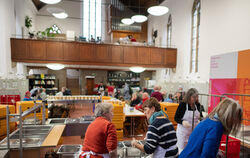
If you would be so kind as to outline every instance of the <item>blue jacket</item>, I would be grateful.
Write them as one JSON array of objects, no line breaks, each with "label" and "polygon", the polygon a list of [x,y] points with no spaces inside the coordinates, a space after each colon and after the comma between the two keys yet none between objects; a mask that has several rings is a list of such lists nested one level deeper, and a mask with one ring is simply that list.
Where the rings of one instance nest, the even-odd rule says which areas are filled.
[{"label": "blue jacket", "polygon": [[32,101],[33,99],[25,97],[24,97],[23,101]]},{"label": "blue jacket", "polygon": [[189,138],[188,143],[184,150],[180,154],[179,158],[215,158],[217,154],[219,147],[221,138],[224,130],[223,131],[223,126],[221,122],[219,121],[215,121],[208,118],[198,124],[197,126],[191,134]]}]

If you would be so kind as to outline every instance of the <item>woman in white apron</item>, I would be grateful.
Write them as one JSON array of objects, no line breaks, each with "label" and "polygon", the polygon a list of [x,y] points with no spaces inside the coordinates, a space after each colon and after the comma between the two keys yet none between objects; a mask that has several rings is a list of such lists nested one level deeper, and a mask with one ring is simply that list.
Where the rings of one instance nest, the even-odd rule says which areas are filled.
[{"label": "woman in white apron", "polygon": [[138,143],[134,138],[132,142],[131,141],[132,146],[139,149],[143,152],[145,152],[148,154],[152,154],[151,157],[154,158],[174,158],[178,157],[178,149],[176,145],[177,140],[176,137],[176,133],[172,124],[164,115],[164,111],[161,111],[161,107],[159,103],[156,98],[152,97],[150,99],[145,101],[143,105],[144,112],[149,122],[149,125],[148,130],[146,136],[146,143],[143,145]]},{"label": "woman in white apron", "polygon": [[199,121],[202,116],[201,112],[200,111],[200,105],[198,102],[198,92],[196,89],[192,88],[190,89],[189,89],[185,97],[184,98],[184,102],[181,102],[179,105],[175,114],[175,121],[178,123],[177,128],[177,144],[179,151],[180,154],[183,149],[184,149],[188,141],[189,137],[192,132],[192,130],[196,127],[199,122]]}]

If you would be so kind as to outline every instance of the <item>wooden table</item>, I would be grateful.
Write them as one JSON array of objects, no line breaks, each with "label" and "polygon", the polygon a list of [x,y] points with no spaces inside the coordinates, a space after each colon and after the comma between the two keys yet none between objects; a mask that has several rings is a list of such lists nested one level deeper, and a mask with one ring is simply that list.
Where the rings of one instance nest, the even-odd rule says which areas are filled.
[{"label": "wooden table", "polygon": [[130,111],[129,107],[130,108],[127,104],[124,109],[125,117],[131,117],[130,124],[131,122],[130,127],[130,132],[132,137],[135,136],[135,118],[138,117],[145,117],[145,114],[140,111],[135,109],[135,107],[133,111]]}]

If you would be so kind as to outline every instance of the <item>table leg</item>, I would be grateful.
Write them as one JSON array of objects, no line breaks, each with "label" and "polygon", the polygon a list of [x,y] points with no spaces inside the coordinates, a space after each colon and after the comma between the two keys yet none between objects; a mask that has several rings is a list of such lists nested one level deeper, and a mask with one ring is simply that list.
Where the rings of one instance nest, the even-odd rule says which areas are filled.
[{"label": "table leg", "polygon": [[132,133],[133,129],[132,131],[133,125],[133,120],[132,122],[133,117],[131,117],[130,122],[130,135],[133,136],[133,131]]}]

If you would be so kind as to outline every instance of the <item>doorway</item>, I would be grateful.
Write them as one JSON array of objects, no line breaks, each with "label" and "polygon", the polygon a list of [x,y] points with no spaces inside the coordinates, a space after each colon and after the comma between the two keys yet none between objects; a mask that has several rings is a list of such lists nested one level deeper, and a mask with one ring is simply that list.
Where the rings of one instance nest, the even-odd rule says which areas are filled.
[{"label": "doorway", "polygon": [[95,87],[95,83],[94,78],[86,78],[86,94],[89,95],[93,95],[94,93],[94,91],[93,91]]}]

